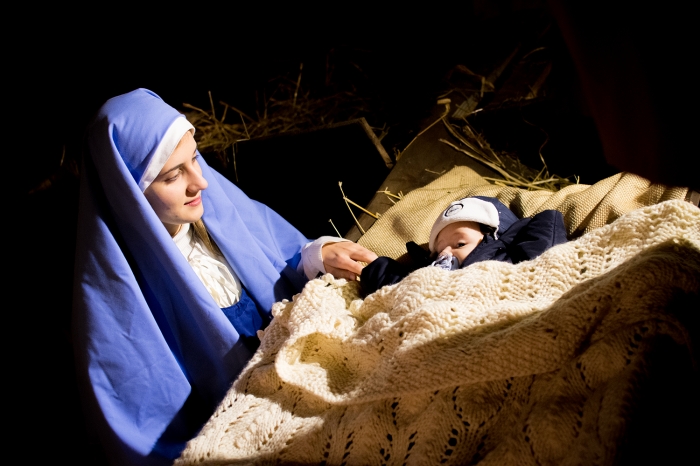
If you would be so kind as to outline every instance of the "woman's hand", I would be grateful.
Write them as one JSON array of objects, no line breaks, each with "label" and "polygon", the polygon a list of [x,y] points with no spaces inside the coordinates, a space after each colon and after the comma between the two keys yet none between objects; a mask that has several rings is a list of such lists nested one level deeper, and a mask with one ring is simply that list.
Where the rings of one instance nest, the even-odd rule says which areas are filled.
[{"label": "woman's hand", "polygon": [[331,273],[336,278],[342,278],[353,281],[360,275],[363,267],[359,262],[363,262],[367,264],[375,260],[378,256],[364,247],[353,242],[334,242],[323,245],[321,253],[324,266],[327,273]]}]

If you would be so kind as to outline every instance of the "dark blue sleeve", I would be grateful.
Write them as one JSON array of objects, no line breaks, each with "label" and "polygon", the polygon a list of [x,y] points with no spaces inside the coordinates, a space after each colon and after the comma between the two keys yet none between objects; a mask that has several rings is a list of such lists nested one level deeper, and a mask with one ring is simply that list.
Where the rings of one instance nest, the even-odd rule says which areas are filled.
[{"label": "dark blue sleeve", "polygon": [[507,253],[507,245],[501,238],[497,239],[490,235],[486,235],[476,248],[467,256],[459,268],[464,268],[475,263],[490,260],[494,260],[504,262],[511,262],[510,258]]},{"label": "dark blue sleeve", "polygon": [[508,254],[514,264],[522,261],[534,259],[552,246],[563,243],[567,241],[566,230],[562,214],[556,210],[546,210],[535,215],[517,232],[508,246]]},{"label": "dark blue sleeve", "polygon": [[375,291],[384,286],[397,283],[409,274],[413,269],[402,264],[388,257],[381,256],[363,268],[360,278],[360,282],[363,293],[367,295]]}]

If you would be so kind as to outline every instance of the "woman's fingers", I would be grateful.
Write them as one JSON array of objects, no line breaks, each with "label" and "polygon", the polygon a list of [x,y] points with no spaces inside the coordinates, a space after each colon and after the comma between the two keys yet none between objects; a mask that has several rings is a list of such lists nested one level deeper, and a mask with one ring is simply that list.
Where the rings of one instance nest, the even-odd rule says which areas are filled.
[{"label": "woman's fingers", "polygon": [[336,268],[332,266],[326,266],[326,272],[332,274],[336,278],[341,278],[345,279],[349,281],[355,281],[359,275],[353,272],[346,270]]},{"label": "woman's fingers", "polygon": [[337,278],[344,278],[348,280],[355,280],[361,273],[363,266],[359,262],[369,263],[378,258],[376,254],[361,246],[353,242],[326,243],[322,249],[322,255],[324,266],[327,272],[332,274]]}]

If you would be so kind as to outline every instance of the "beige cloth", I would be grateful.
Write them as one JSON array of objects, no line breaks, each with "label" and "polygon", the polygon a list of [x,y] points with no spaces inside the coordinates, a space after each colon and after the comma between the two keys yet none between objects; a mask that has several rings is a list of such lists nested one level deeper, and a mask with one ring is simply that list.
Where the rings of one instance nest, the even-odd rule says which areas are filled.
[{"label": "beige cloth", "polygon": [[689,189],[653,184],[645,179],[631,173],[621,173],[602,180],[592,185],[570,185],[557,192],[543,191],[531,191],[510,187],[502,187],[491,184],[467,166],[457,166],[428,185],[410,192],[376,221],[372,227],[357,242],[380,255],[402,260],[406,253],[405,242],[412,241],[427,246],[431,228],[435,220],[450,202],[468,196],[483,196],[496,197],[508,207],[519,217],[528,217],[547,209],[555,209],[562,212],[570,239],[609,223],[624,213],[642,207],[673,199],[684,199]]},{"label": "beige cloth", "polygon": [[[682,349],[681,354],[693,354],[686,331],[677,314],[679,305],[691,299],[694,307],[700,287],[700,209],[682,200],[670,200],[622,214],[616,202],[606,206],[608,194],[601,194],[594,208],[580,210],[571,199],[594,187],[571,188],[568,195],[518,194],[506,199],[511,207],[521,205],[521,216],[555,205],[563,205],[574,232],[587,222],[619,218],[570,242],[553,247],[534,260],[513,265],[489,260],[451,273],[432,266],[417,270],[396,285],[387,286],[361,301],[357,284],[334,279],[329,275],[312,281],[290,302],[277,303],[272,310],[276,318],[263,334],[261,346],[199,435],[190,441],[175,465],[247,464],[416,465],[476,463],[483,465],[614,464],[645,378],[653,374],[648,361],[662,340]],[[436,212],[454,198],[475,193],[468,188],[446,194],[435,193]],[[625,182],[625,174],[615,181],[612,191]],[[634,200],[664,197],[647,193]],[[495,194],[486,187],[477,194]],[[381,221],[393,221],[389,212]]]}]

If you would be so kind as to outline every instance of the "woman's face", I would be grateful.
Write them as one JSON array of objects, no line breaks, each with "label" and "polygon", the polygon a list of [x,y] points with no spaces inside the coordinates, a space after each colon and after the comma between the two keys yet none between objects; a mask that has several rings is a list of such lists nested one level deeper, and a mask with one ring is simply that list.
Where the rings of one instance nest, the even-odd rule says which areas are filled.
[{"label": "woman's face", "polygon": [[482,240],[484,235],[482,234],[478,223],[470,221],[462,221],[451,223],[441,230],[436,239],[435,245],[435,249],[438,253],[438,256],[448,252],[455,256],[461,265],[465,259],[476,247]]},{"label": "woman's face", "polygon": [[202,217],[204,211],[200,192],[208,187],[208,183],[202,176],[202,172],[197,159],[196,144],[191,131],[187,131],[162,169],[159,174],[143,193],[161,221],[172,236],[176,234],[182,224],[195,222]]}]

